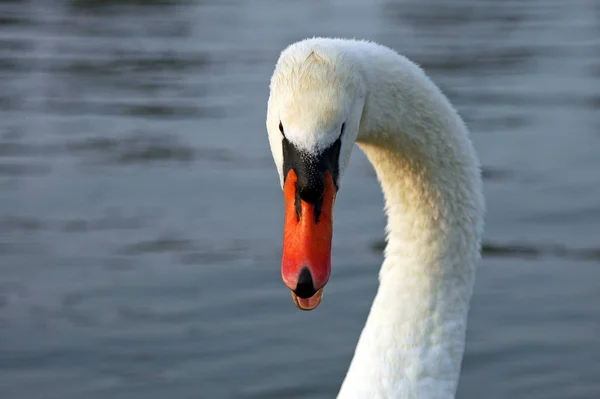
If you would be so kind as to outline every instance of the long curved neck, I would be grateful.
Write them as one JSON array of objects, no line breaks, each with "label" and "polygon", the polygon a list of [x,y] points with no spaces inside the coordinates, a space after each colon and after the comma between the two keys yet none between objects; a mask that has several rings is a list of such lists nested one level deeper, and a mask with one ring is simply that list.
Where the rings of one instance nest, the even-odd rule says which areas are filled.
[{"label": "long curved neck", "polygon": [[415,64],[402,57],[389,54],[380,54],[375,65],[358,65],[365,79],[366,96],[357,142],[374,166],[383,191],[388,219],[385,258],[380,273],[380,285],[338,398],[415,398],[440,399],[453,398],[456,391],[464,351],[467,317],[479,251],[484,209],[479,166],[465,126],[446,98]]}]

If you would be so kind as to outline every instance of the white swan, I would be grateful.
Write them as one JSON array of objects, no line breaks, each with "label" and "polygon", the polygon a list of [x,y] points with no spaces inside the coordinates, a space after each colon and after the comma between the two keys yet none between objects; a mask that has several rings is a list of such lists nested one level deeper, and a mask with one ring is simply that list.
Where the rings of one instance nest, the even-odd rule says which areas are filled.
[{"label": "white swan", "polygon": [[272,153],[279,173],[286,203],[282,276],[299,308],[310,311],[319,305],[323,287],[329,279],[333,205],[343,172],[348,164],[354,142],[364,151],[373,165],[382,186],[388,219],[385,258],[379,276],[380,284],[338,398],[400,398],[443,399],[455,397],[464,350],[467,319],[483,227],[484,203],[479,165],[465,125],[447,99],[417,65],[390,49],[370,42],[340,39],[312,38],[293,44],[281,53],[271,80],[266,124]]}]

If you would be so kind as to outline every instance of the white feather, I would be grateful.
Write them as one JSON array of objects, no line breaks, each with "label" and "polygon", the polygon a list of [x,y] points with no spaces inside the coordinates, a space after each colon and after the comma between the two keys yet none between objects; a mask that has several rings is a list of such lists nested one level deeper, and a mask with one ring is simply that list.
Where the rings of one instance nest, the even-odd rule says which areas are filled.
[{"label": "white feather", "polygon": [[349,161],[354,141],[365,152],[375,169],[383,190],[388,218],[385,258],[380,273],[380,285],[338,398],[361,398],[447,399],[455,396],[464,350],[468,311],[479,253],[485,211],[479,165],[465,125],[445,96],[417,65],[390,49],[371,42],[341,39],[313,38],[293,44],[282,52],[272,77],[266,122],[272,152],[282,182],[281,121],[287,138],[305,151],[318,151],[329,145],[339,136],[342,123],[346,125],[340,157],[340,178]]}]

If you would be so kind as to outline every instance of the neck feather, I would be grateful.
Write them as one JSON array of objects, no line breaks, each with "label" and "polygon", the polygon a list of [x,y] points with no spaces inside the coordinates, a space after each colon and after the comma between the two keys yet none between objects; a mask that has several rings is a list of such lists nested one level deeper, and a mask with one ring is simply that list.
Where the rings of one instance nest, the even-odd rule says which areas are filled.
[{"label": "neck feather", "polygon": [[417,66],[401,56],[386,54],[377,65],[363,66],[366,94],[358,141],[359,145],[374,166],[383,191],[388,219],[385,259],[380,272],[380,285],[338,398],[418,398],[438,399],[454,398],[464,351],[467,317],[479,252],[484,210],[479,165],[463,122],[445,97]]}]

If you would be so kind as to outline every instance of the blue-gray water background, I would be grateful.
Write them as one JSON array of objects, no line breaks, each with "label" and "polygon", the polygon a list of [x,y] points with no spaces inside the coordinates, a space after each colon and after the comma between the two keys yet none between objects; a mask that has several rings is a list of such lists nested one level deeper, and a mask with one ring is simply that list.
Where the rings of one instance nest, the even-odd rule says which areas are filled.
[{"label": "blue-gray water background", "polygon": [[483,164],[488,208],[485,255],[477,275],[459,398],[588,399],[600,397],[600,5],[594,0],[532,0],[280,1],[74,0],[4,1],[0,1],[0,396],[4,399],[333,398],[341,383],[375,291],[385,222],[379,186],[365,157],[356,149],[336,205],[332,278],[319,309],[309,313],[297,311],[279,277],[284,205],[264,126],[269,79],[279,52],[291,42],[315,35],[367,38],[388,45],[418,62],[451,99],[467,122]]}]

